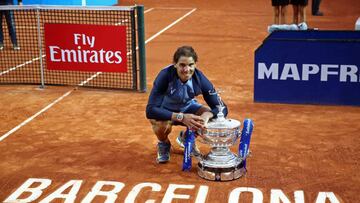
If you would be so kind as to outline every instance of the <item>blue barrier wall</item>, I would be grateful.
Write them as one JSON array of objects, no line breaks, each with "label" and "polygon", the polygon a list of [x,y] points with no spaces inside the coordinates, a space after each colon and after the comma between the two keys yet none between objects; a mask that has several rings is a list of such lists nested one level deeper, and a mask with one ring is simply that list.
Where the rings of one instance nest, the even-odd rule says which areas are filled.
[{"label": "blue barrier wall", "polygon": [[293,103],[310,104],[360,105],[360,31],[279,31],[274,32],[265,39],[263,43],[255,52],[254,97],[254,101],[259,102]]},{"label": "blue barrier wall", "polygon": [[66,0],[68,1],[60,0],[23,0],[23,4],[26,5],[32,4],[45,5],[81,5],[81,0]]},{"label": "blue barrier wall", "polygon": [[[26,5],[36,4],[43,5],[82,5],[82,0],[23,0],[23,4]],[[94,5],[101,6],[109,6],[117,4],[119,2],[116,0],[86,0],[86,5],[89,6],[96,6]]]},{"label": "blue barrier wall", "polygon": [[100,0],[87,0],[86,3],[87,5],[91,5],[95,6],[95,5],[99,6],[110,5],[108,6],[118,4],[118,1],[116,0],[106,0],[108,1]]}]

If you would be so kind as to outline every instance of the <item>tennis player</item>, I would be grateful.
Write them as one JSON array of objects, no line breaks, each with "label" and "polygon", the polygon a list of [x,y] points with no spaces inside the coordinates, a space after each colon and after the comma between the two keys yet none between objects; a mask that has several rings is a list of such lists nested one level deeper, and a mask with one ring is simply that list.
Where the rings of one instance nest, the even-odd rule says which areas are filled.
[{"label": "tennis player", "polygon": [[[173,63],[160,71],[153,84],[146,109],[146,116],[150,121],[153,130],[158,140],[157,150],[158,150],[157,163],[167,163],[170,159],[170,150],[171,144],[168,135],[171,133],[172,125],[183,125],[196,131],[204,128],[209,120],[217,115],[218,111],[216,106],[221,104],[213,84],[207,78],[196,66],[198,57],[194,49],[190,46],[182,46],[176,50],[173,56]],[[195,97],[201,93],[208,106],[198,103]],[[183,146],[183,137],[177,137],[177,142]],[[225,108],[223,112],[226,117],[228,111],[224,103]]]}]

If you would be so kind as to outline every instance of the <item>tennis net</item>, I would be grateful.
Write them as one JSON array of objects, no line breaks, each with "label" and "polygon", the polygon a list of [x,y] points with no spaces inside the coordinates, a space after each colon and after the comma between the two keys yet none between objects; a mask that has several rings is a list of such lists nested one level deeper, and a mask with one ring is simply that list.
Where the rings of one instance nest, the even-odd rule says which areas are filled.
[{"label": "tennis net", "polygon": [[[138,46],[139,42],[143,42],[143,6],[122,7],[118,6],[104,7],[79,7],[69,6],[65,7],[45,6],[0,6],[3,35],[3,41],[0,34],[0,84],[38,84],[42,86],[49,85],[77,85],[87,87],[125,89],[145,91],[146,87],[145,74],[144,46]],[[59,48],[62,46],[73,46],[73,50]],[[122,27],[123,33],[118,33],[118,27]],[[71,38],[65,35],[72,32],[76,34],[71,34]],[[119,46],[124,48],[120,51],[116,51]],[[139,47],[139,55],[136,54]],[[106,40],[105,44],[100,42]]]}]

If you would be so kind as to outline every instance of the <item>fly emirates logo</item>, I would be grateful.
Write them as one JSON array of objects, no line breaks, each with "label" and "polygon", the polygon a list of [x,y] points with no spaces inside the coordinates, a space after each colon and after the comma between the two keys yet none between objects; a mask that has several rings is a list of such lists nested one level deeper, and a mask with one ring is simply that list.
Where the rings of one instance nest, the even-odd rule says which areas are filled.
[{"label": "fly emirates logo", "polygon": [[47,70],[54,70],[77,71],[100,72],[127,72],[127,38],[126,31],[127,27],[123,25],[118,26],[112,25],[101,25],[79,24],[57,24],[49,23],[44,25],[45,35],[46,54]]},{"label": "fly emirates logo", "polygon": [[264,63],[258,63],[257,79],[264,80],[264,79],[277,80],[291,80],[300,81],[319,80],[322,82],[326,82],[330,80],[337,80],[340,82],[360,83],[360,71],[357,65],[349,64],[303,64],[299,65],[294,63],[286,63],[282,65],[278,63],[272,63],[268,65]]},{"label": "fly emirates logo", "polygon": [[[73,38],[73,42],[77,49],[64,49],[59,46],[49,46],[50,54],[50,60],[53,62],[66,62],[89,63],[99,63],[120,64],[123,60],[121,55],[121,51],[114,51],[101,49],[99,50],[90,50],[94,48],[96,41],[96,36],[88,36],[85,34],[74,33]],[[89,47],[91,49],[84,49],[83,46]]]}]

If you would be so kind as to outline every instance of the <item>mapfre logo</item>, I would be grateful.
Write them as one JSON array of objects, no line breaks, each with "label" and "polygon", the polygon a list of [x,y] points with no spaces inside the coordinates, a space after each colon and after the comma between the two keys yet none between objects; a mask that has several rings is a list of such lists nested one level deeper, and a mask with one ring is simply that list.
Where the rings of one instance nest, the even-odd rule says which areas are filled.
[{"label": "mapfre logo", "polygon": [[336,79],[341,82],[345,82],[356,83],[360,82],[360,71],[357,65],[349,64],[302,64],[299,66],[294,63],[284,63],[282,67],[280,63],[272,63],[268,66],[264,63],[258,63],[258,70],[257,79],[262,80],[266,79],[275,80],[285,80],[304,81],[308,81],[312,79],[320,80],[321,82],[325,82]]},{"label": "mapfre logo", "polygon": [[126,37],[126,26],[94,25],[72,24],[48,24],[44,24],[47,69],[52,70],[65,70],[82,71],[105,72],[127,72],[127,60]]}]

